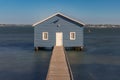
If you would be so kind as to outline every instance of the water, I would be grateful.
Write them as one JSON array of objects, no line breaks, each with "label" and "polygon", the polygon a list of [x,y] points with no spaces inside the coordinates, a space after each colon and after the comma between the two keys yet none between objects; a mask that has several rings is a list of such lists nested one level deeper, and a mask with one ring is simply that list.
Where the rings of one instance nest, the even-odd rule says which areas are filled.
[{"label": "water", "polygon": [[71,67],[74,75],[74,79],[77,80],[120,80],[120,48],[120,29],[115,29],[111,28],[105,29],[98,29],[92,28],[90,33],[87,31],[90,29],[85,29],[85,50],[81,52],[73,51],[67,51],[70,63],[71,63]]},{"label": "water", "polygon": [[33,41],[33,28],[31,27],[3,27],[1,28],[0,29],[0,80],[45,80],[46,75],[47,73],[49,62],[50,57],[51,55],[51,51],[44,51],[34,52]]},{"label": "water", "polygon": [[[0,27],[0,80],[45,80],[45,79],[47,72],[50,58],[51,54],[51,51],[44,51],[34,52],[33,41],[33,35],[34,37],[33,31],[33,27]],[[107,29],[99,29],[91,28],[91,32],[90,33],[88,32],[89,30],[87,27],[85,30],[85,47],[84,51],[81,52],[77,51],[67,51],[67,53],[71,66],[73,72],[74,80],[120,80],[120,51],[119,53],[120,45],[120,38],[119,33],[120,35],[120,29],[115,29],[111,28]]]}]

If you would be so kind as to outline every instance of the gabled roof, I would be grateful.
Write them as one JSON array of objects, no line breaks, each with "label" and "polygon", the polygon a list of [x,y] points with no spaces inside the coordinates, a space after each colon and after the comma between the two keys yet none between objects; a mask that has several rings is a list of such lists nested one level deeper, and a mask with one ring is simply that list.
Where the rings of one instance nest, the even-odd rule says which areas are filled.
[{"label": "gabled roof", "polygon": [[84,26],[85,24],[82,22],[71,18],[61,13],[58,13],[54,14],[51,16],[47,18],[36,23],[31,26],[35,26],[42,23],[43,22],[55,16],[59,15],[68,19],[71,21],[75,22],[76,23]]}]

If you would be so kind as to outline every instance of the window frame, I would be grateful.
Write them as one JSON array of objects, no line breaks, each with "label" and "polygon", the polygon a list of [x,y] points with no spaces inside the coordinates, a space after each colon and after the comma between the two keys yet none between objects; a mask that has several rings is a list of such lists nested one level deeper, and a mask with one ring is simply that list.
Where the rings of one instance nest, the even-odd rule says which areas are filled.
[{"label": "window frame", "polygon": [[[70,40],[76,40],[76,32],[70,32]],[[72,34],[74,34],[74,37],[72,37]]]},{"label": "window frame", "polygon": [[[42,32],[42,40],[48,40],[48,32]],[[47,37],[44,36],[47,35]]]}]

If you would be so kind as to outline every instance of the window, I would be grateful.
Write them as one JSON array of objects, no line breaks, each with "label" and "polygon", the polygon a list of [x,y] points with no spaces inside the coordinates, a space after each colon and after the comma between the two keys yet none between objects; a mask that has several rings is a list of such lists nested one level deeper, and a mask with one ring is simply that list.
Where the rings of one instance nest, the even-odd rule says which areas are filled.
[{"label": "window", "polygon": [[44,40],[48,40],[48,32],[43,32],[42,35],[42,39]]},{"label": "window", "polygon": [[76,38],[76,33],[74,32],[70,32],[70,40],[75,40]]}]

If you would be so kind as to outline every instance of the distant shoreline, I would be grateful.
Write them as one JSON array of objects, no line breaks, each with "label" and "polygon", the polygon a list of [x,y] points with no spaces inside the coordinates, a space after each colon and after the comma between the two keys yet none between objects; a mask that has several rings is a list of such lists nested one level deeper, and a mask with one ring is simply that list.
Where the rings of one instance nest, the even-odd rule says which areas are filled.
[{"label": "distant shoreline", "polygon": [[[120,25],[110,24],[86,24],[85,27],[88,28],[120,28]],[[0,24],[0,27],[32,27],[32,24]]]},{"label": "distant shoreline", "polygon": [[31,24],[0,24],[0,27],[31,27],[33,25]]},{"label": "distant shoreline", "polygon": [[85,27],[92,28],[120,28],[120,25],[112,24],[86,24]]}]

